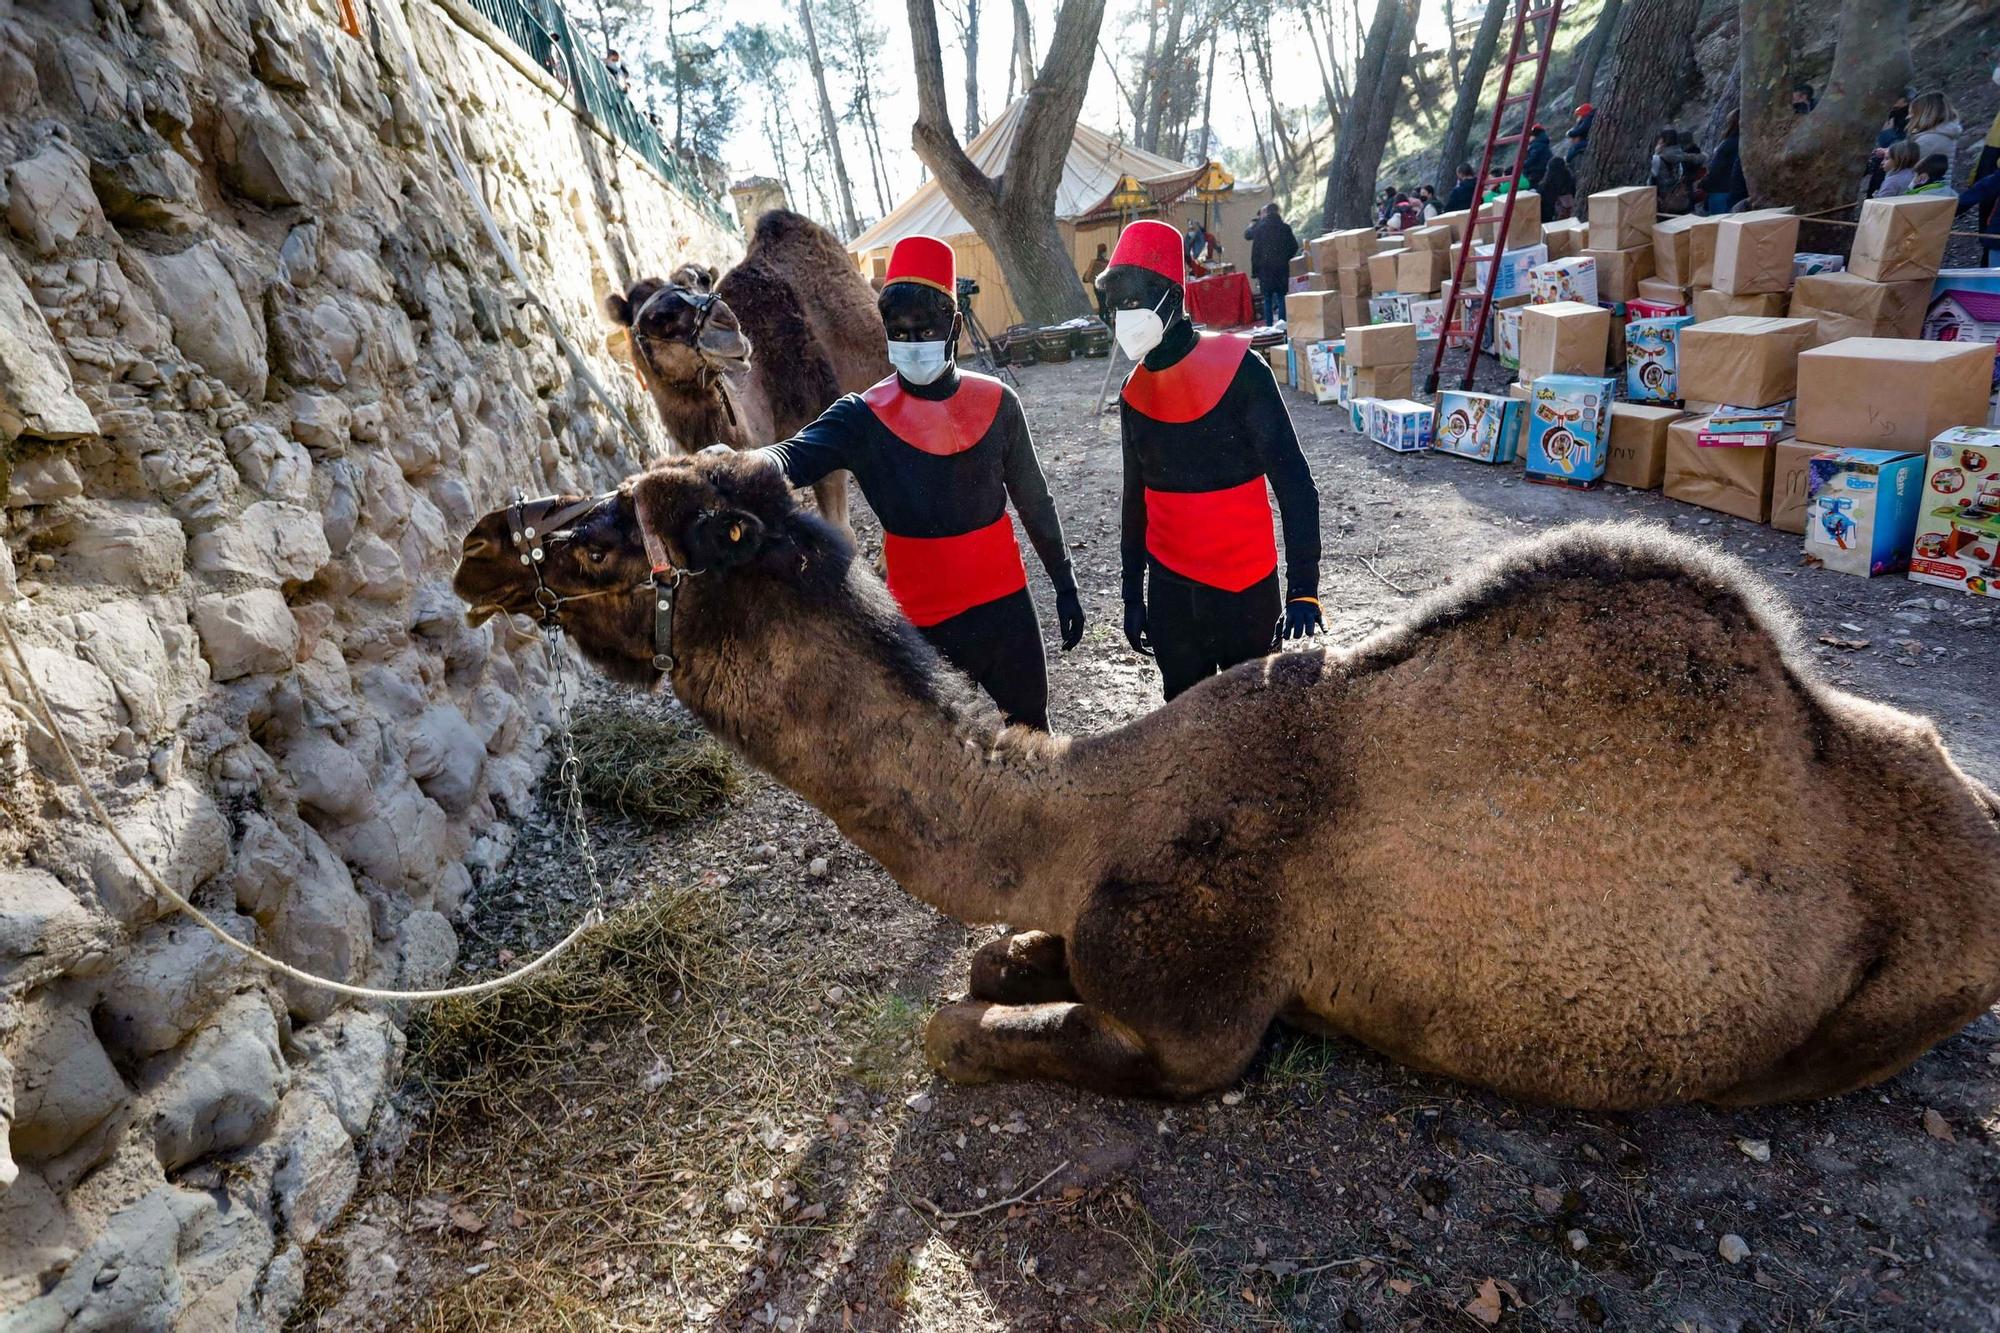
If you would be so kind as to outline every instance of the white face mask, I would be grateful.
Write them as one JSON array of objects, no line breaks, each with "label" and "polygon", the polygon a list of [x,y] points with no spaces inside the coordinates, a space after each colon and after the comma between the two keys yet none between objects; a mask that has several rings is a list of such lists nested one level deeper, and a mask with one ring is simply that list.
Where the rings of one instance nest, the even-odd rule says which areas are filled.
[{"label": "white face mask", "polygon": [[1114,334],[1121,348],[1130,359],[1137,361],[1162,342],[1166,326],[1157,306],[1168,300],[1169,292],[1152,308],[1114,311]]},{"label": "white face mask", "polygon": [[919,342],[890,340],[887,344],[888,356],[893,367],[902,378],[913,384],[928,385],[939,379],[949,366],[951,358],[951,344],[949,340]]}]

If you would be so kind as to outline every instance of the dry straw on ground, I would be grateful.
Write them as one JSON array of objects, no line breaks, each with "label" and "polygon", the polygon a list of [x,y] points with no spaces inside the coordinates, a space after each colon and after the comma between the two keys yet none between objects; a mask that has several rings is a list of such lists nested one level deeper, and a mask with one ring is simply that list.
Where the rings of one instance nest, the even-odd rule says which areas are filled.
[{"label": "dry straw on ground", "polygon": [[644,823],[665,825],[703,813],[738,793],[741,775],[727,751],[690,721],[667,713],[646,712],[627,706],[604,704],[578,714],[572,729],[580,766],[579,780],[586,802]]}]

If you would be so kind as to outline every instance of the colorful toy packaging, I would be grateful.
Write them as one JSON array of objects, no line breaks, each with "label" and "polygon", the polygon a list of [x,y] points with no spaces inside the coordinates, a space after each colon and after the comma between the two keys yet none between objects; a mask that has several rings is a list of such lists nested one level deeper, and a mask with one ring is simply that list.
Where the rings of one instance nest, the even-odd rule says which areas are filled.
[{"label": "colorful toy packaging", "polygon": [[1412,322],[1411,310],[1412,300],[1408,294],[1390,293],[1371,297],[1370,302],[1370,323]]},{"label": "colorful toy packaging", "polygon": [[1517,457],[1525,402],[1515,397],[1449,389],[1439,394],[1432,451],[1488,463],[1509,463]]},{"label": "colorful toy packaging", "polygon": [[1626,342],[1626,396],[1629,401],[1640,403],[1667,404],[1682,401],[1678,386],[1678,355],[1680,331],[1694,322],[1690,315],[1661,318],[1628,320],[1625,326]]},{"label": "colorful toy packaging", "polygon": [[1690,315],[1688,304],[1660,301],[1643,298],[1635,298],[1625,303],[1625,317],[1628,322],[1647,319],[1656,319]]},{"label": "colorful toy packaging", "polygon": [[1434,339],[1442,336],[1446,318],[1446,302],[1442,297],[1410,301],[1410,322],[1415,325],[1418,341]]},{"label": "colorful toy packaging", "polygon": [[[1496,300],[1529,294],[1529,275],[1532,270],[1549,262],[1548,246],[1539,242],[1533,245],[1503,251],[1500,260],[1499,271],[1492,281],[1493,296]],[[1476,280],[1484,285],[1492,265],[1492,245],[1487,243],[1475,247],[1474,254],[1477,265]]]},{"label": "colorful toy packaging", "polygon": [[1802,252],[1793,254],[1794,279],[1815,274],[1844,271],[1846,267],[1846,257],[1836,254]]},{"label": "colorful toy packaging", "polygon": [[1520,351],[1521,306],[1490,311],[1489,320],[1494,330],[1494,349],[1502,365],[1507,368],[1518,370],[1520,366]]},{"label": "colorful toy packaging", "polygon": [[1866,577],[1906,568],[1922,498],[1921,474],[1924,461],[1918,454],[1891,450],[1839,449],[1810,458],[1804,547],[1806,555],[1830,570]]},{"label": "colorful toy packaging", "polygon": [[[2000,268],[1986,269],[1947,269],[1937,274],[1922,328],[1922,338],[1937,341],[2000,341]],[[2000,427],[2000,361],[1996,362],[1986,424]],[[1871,205],[1885,201],[1870,201]]]},{"label": "colorful toy packaging", "polygon": [[1744,407],[1725,404],[1719,405],[1703,419],[1697,442],[1700,447],[1762,447],[1772,443],[1787,432],[1793,402],[1789,399],[1767,407]]},{"label": "colorful toy packaging", "polygon": [[1353,430],[1365,436],[1370,435],[1372,428],[1372,418],[1373,406],[1378,400],[1371,397],[1350,395],[1347,405],[1349,409],[1351,426]]},{"label": "colorful toy packaging", "polygon": [[1533,305],[1565,301],[1596,304],[1598,297],[1596,261],[1586,255],[1551,261],[1536,267],[1529,272],[1529,294]]},{"label": "colorful toy packaging", "polygon": [[1608,448],[1609,412],[1617,381],[1605,376],[1549,375],[1538,378],[1532,386],[1527,406],[1527,478],[1531,481],[1582,488],[1594,487],[1605,471]]},{"label": "colorful toy packaging", "polygon": [[1909,565],[1910,580],[1967,591],[1977,595],[2000,598],[2000,429],[1989,427],[1953,427],[1937,435],[1929,447]]},{"label": "colorful toy packaging", "polygon": [[1395,452],[1414,452],[1429,449],[1433,435],[1434,413],[1430,406],[1410,399],[1373,400],[1370,410],[1371,428],[1370,437],[1377,443]]},{"label": "colorful toy packaging", "polygon": [[1345,340],[1320,340],[1307,345],[1308,360],[1315,390],[1316,401],[1324,403],[1341,402],[1344,367],[1341,361],[1345,346]]}]

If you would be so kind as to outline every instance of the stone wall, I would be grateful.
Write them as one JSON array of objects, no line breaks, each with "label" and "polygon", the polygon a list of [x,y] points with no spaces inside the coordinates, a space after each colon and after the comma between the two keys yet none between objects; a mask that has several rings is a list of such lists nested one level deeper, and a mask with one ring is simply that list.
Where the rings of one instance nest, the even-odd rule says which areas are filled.
[{"label": "stone wall", "polygon": [[[737,240],[560,103],[560,90],[468,10],[427,0],[355,0],[362,37],[340,30],[337,0],[0,0],[0,462],[5,468],[0,600],[67,735],[124,833],[167,878],[243,937],[318,973],[384,986],[430,986],[456,977],[453,913],[510,851],[510,820],[531,802],[547,727],[538,645],[502,620],[469,630],[448,585],[459,534],[511,491],[607,486],[665,442],[596,309],[604,290],[689,259],[728,264]],[[302,1249],[345,1205],[402,1050],[394,1015],[273,981],[152,896],[59,774],[50,740],[15,705],[0,718],[0,1329],[276,1327],[299,1297]],[[540,315],[524,307],[446,162],[430,148],[403,54],[412,50],[481,189],[535,287],[649,440],[635,447],[573,380]]]}]

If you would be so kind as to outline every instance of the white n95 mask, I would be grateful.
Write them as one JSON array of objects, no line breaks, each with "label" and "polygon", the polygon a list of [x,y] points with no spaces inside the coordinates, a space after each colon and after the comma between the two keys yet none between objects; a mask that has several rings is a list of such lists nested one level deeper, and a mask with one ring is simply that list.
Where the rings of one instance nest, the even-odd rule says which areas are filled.
[{"label": "white n95 mask", "polygon": [[948,340],[913,342],[890,340],[887,344],[888,356],[893,367],[901,377],[913,384],[928,385],[940,378],[950,363],[950,344]]},{"label": "white n95 mask", "polygon": [[1158,307],[1165,304],[1171,295],[1170,290],[1151,308],[1114,311],[1114,335],[1121,348],[1130,359],[1137,361],[1161,342],[1164,335],[1165,324]]}]

